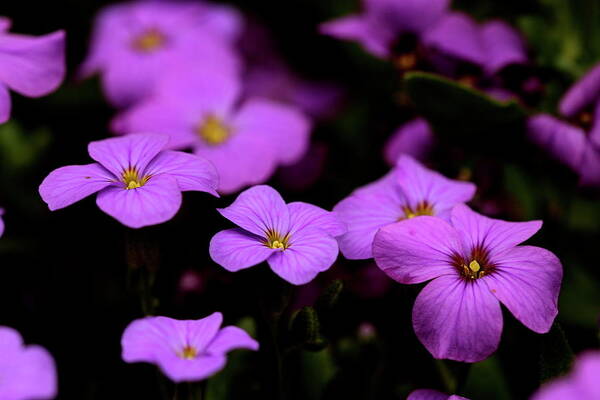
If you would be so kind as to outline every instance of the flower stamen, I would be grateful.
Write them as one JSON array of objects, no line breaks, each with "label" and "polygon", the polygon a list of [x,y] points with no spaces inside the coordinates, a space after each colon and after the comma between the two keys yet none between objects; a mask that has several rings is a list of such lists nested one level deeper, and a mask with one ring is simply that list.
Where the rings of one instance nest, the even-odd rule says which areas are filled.
[{"label": "flower stamen", "polygon": [[423,201],[418,203],[414,210],[408,205],[402,207],[404,215],[398,220],[409,219],[419,216],[434,216],[434,211],[433,206],[426,201]]},{"label": "flower stamen", "polygon": [[278,249],[282,250],[282,251],[286,249],[290,246],[289,241],[289,233],[284,236],[273,230],[268,230],[266,233],[266,240],[264,241],[264,245],[272,249]]},{"label": "flower stamen", "polygon": [[181,352],[180,352],[176,354],[181,358],[186,360],[190,360],[194,359],[198,356],[198,352],[197,349],[192,346],[186,345]]},{"label": "flower stamen", "polygon": [[154,28],[149,29],[137,37],[133,40],[132,47],[136,50],[140,52],[147,53],[153,52],[163,47],[167,40],[166,36],[161,32]]},{"label": "flower stamen", "polygon": [[133,167],[129,167],[123,171],[122,177],[122,181],[124,184],[126,190],[135,189],[144,186],[146,182],[150,179],[149,175],[144,176],[140,179],[138,171]]},{"label": "flower stamen", "polygon": [[224,142],[228,139],[231,134],[230,128],[218,117],[212,114],[208,114],[203,120],[196,130],[197,134],[207,143],[210,145],[216,145],[220,144]]}]

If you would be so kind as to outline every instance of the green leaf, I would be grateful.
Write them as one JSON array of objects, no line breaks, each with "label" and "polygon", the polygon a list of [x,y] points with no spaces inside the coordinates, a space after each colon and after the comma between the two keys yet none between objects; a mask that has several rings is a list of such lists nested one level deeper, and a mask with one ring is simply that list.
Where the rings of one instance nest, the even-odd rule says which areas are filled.
[{"label": "green leaf", "polygon": [[34,164],[48,145],[51,139],[50,131],[43,129],[38,129],[27,133],[16,121],[11,121],[0,126],[0,162],[5,173],[15,173]]},{"label": "green leaf", "polygon": [[327,385],[336,373],[336,367],[331,353],[327,348],[321,351],[313,352],[305,351],[301,353],[303,392],[303,399],[312,400],[322,399],[323,393]]},{"label": "green leaf", "polygon": [[574,356],[571,348],[562,329],[556,321],[549,332],[542,337],[540,361],[540,377],[542,383],[559,376],[566,374],[569,370],[572,364]]}]

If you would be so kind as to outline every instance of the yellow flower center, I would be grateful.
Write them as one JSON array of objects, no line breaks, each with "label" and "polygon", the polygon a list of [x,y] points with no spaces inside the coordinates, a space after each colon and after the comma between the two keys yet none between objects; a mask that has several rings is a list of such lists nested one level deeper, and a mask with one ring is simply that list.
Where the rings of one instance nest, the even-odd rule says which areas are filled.
[{"label": "yellow flower center", "polygon": [[272,249],[281,249],[282,251],[286,249],[290,246],[289,241],[289,233],[284,236],[273,230],[267,231],[266,239],[264,245]]},{"label": "yellow flower center", "polygon": [[167,39],[165,35],[156,29],[152,28],[153,29],[149,29],[137,37],[133,40],[132,47],[136,50],[140,52],[147,53],[153,52],[165,46]]},{"label": "yellow flower center", "polygon": [[403,216],[398,220],[409,219],[419,216],[430,216],[434,215],[434,211],[433,206],[426,201],[424,201],[417,204],[415,210],[408,206],[403,207],[404,216]]},{"label": "yellow flower center", "polygon": [[125,185],[125,189],[129,190],[130,189],[135,189],[144,186],[146,182],[151,178],[147,175],[140,179],[138,171],[135,168],[131,167],[123,171],[122,177],[122,181]]},{"label": "yellow flower center", "polygon": [[198,352],[196,348],[193,347],[188,345],[184,347],[182,351],[178,354],[179,357],[183,359],[190,360],[194,359],[198,356]]},{"label": "yellow flower center", "polygon": [[210,145],[216,145],[220,144],[224,142],[228,139],[231,134],[231,130],[220,118],[214,115],[210,114],[204,118],[202,122],[197,129],[197,133],[204,141]]},{"label": "yellow flower center", "polygon": [[468,267],[467,265],[463,265],[463,272],[466,277],[472,279],[477,279],[483,277],[486,273],[482,268],[481,266],[477,260],[473,260],[469,263]]}]

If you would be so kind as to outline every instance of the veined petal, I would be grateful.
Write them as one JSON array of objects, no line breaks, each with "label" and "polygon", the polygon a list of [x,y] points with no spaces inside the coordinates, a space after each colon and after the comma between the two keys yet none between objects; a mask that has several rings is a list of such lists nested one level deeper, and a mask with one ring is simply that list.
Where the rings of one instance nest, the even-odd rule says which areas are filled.
[{"label": "veined petal", "polygon": [[241,349],[258,350],[259,346],[259,343],[251,337],[247,332],[240,328],[235,326],[227,326],[220,330],[212,341],[208,346],[207,351],[210,354],[224,354],[232,350]]},{"label": "veined petal", "polygon": [[459,233],[466,250],[468,251],[481,246],[489,252],[493,262],[495,255],[504,250],[512,248],[525,241],[535,234],[542,227],[542,221],[538,220],[525,222],[509,222],[501,220],[489,218],[475,212],[465,205],[460,204],[453,208],[451,218],[452,224]]},{"label": "veined petal", "polygon": [[271,230],[283,235],[289,231],[290,217],[288,208],[280,194],[276,190],[269,186],[265,185],[259,185],[248,189],[241,193],[232,204],[228,207],[218,210],[223,216],[244,229],[252,233],[264,238],[266,233]]},{"label": "veined petal", "polygon": [[400,283],[409,284],[420,283],[444,275],[458,276],[456,269],[451,263],[453,254],[462,254],[461,242],[455,229],[442,219],[428,216],[421,216],[385,226],[378,231],[373,242],[373,255],[378,266],[389,276]]},{"label": "veined petal", "polygon": [[318,273],[329,269],[336,259],[338,254],[338,245],[335,239],[323,230],[306,228],[298,232],[294,235],[290,236],[289,245],[287,249],[274,252],[267,260],[272,270],[283,279],[295,285],[301,285],[307,283],[316,277]]},{"label": "veined petal", "polygon": [[147,165],[144,175],[154,176],[161,174],[168,174],[176,179],[180,189],[183,191],[193,190],[206,192],[218,196],[216,190],[218,186],[218,175],[216,170],[212,164],[207,160],[199,156],[187,153],[176,151],[162,151]]},{"label": "veined petal", "polygon": [[159,175],[149,179],[144,185],[138,188],[128,190],[121,184],[116,184],[108,187],[99,192],[96,202],[100,209],[123,224],[131,228],[139,228],[168,221],[176,214],[180,207],[182,198],[180,189],[175,178],[164,175]]},{"label": "veined petal", "polygon": [[389,165],[396,165],[400,155],[405,154],[420,160],[424,159],[434,145],[435,138],[427,121],[422,118],[417,118],[402,125],[390,138],[387,142],[384,149],[385,158]]},{"label": "veined petal", "polygon": [[585,74],[585,76],[572,86],[563,97],[559,105],[559,110],[562,115],[569,118],[573,117],[585,108],[593,103],[600,98],[600,64],[598,64]]},{"label": "veined petal", "polygon": [[4,84],[0,83],[0,125],[6,122],[10,119],[11,111],[11,101],[10,94],[7,87]]},{"label": "veined petal", "polygon": [[417,337],[435,358],[467,362],[478,362],[490,356],[498,347],[502,330],[503,322],[500,304],[488,289],[486,284],[477,281],[468,282],[457,276],[440,276],[425,286],[416,299],[412,315],[413,325]]},{"label": "veined petal", "polygon": [[111,173],[99,164],[93,163],[94,164],[68,166],[59,168],[53,171],[44,179],[39,188],[39,193],[44,201],[52,211],[66,207],[88,196],[101,190],[114,183],[116,179]]},{"label": "veined petal", "polygon": [[347,233],[337,238],[342,254],[349,259],[367,259],[372,257],[372,243],[376,233],[379,228],[397,221],[405,215],[402,208],[406,203],[399,190],[395,181],[395,174],[391,172],[377,181],[356,190],[349,196],[334,206],[333,210],[347,227]]},{"label": "veined petal", "polygon": [[528,61],[524,42],[522,38],[516,30],[505,22],[500,20],[496,20],[485,23],[481,28],[481,37],[483,45],[486,51],[485,67],[489,74],[495,74],[503,68],[509,65],[516,64],[522,64]]},{"label": "veined petal", "polygon": [[88,146],[88,151],[91,157],[111,172],[117,177],[121,177],[124,170],[131,167],[135,167],[140,174],[157,154],[164,149],[167,144],[169,139],[167,135],[147,134],[132,134],[123,137],[106,139],[99,141],[91,142]]},{"label": "veined petal", "polygon": [[130,323],[124,331],[121,339],[122,351],[122,357],[125,362],[156,362],[159,354],[172,352],[175,355],[187,345],[186,336],[187,332],[185,322],[166,317],[158,316],[156,317],[147,317],[135,320]]},{"label": "veined petal", "polygon": [[171,352],[158,355],[156,362],[163,373],[174,382],[190,382],[204,380],[215,374],[224,368],[226,364],[226,357],[222,355],[201,355],[196,358],[190,360],[182,358]]},{"label": "veined petal", "polygon": [[519,246],[505,251],[494,258],[495,271],[483,279],[492,294],[506,306],[517,319],[530,329],[538,333],[546,333],[550,328],[558,312],[557,303],[562,277],[562,267],[558,258],[551,252],[542,248],[530,246]]},{"label": "veined petal", "polygon": [[210,240],[209,251],[210,255],[213,261],[229,271],[234,272],[256,265],[264,261],[277,250],[270,248],[263,243],[264,239],[240,228],[234,228],[219,232]]},{"label": "veined petal", "polygon": [[186,345],[191,346],[199,352],[205,352],[208,346],[216,337],[222,324],[223,318],[222,314],[219,312],[215,312],[204,318],[197,320],[188,320],[184,321],[186,329]]},{"label": "veined petal", "polygon": [[292,235],[301,230],[309,228],[317,228],[323,230],[334,237],[344,234],[347,230],[345,225],[339,218],[335,212],[330,212],[314,205],[302,202],[292,202],[287,205],[290,213],[290,224],[289,233]]}]

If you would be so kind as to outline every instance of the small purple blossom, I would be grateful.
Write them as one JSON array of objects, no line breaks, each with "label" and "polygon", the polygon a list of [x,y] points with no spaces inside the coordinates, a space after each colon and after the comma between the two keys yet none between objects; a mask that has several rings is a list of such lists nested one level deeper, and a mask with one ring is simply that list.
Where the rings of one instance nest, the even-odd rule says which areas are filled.
[{"label": "small purple blossom", "polygon": [[188,153],[166,150],[168,136],[148,134],[134,134],[121,138],[114,138],[93,142],[88,145],[89,156],[97,162],[92,164],[68,166],[56,169],[45,178],[39,189],[40,195],[52,211],[66,207],[98,191],[96,202],[100,209],[128,227],[135,228],[162,223],[172,218],[180,208],[182,191],[203,191],[217,196],[218,175],[211,163],[200,157]]},{"label": "small purple blossom", "polygon": [[260,263],[266,261],[274,272],[285,280],[295,285],[305,284],[315,278],[318,273],[329,269],[338,256],[338,245],[335,238],[345,232],[345,226],[341,223],[336,214],[307,203],[297,202],[286,204],[278,192],[269,186],[261,185],[252,187],[241,193],[229,207],[218,210],[223,216],[236,224],[239,228],[225,230],[215,234],[210,243],[210,255],[215,262],[231,272],[251,267]]},{"label": "small purple blossom", "polygon": [[424,118],[416,118],[399,127],[388,140],[384,149],[384,156],[389,165],[395,165],[400,156],[403,154],[409,155],[418,160],[424,160],[429,154],[433,147],[435,142],[435,137],[429,124]]},{"label": "small purple blossom", "polygon": [[557,302],[562,276],[562,266],[557,257],[548,250],[539,247],[518,245],[535,234],[542,226],[542,221],[520,222],[508,222],[488,218],[474,212],[460,203],[451,212],[451,224],[440,218],[422,216],[386,226],[379,230],[373,244],[373,255],[379,267],[394,280],[404,284],[415,284],[430,281],[418,295],[413,310],[413,326],[418,338],[434,357],[467,362],[481,361],[494,352],[499,344],[503,323],[500,303],[504,304],[513,315],[527,327],[537,333],[544,333],[549,330],[557,313]]},{"label": "small purple blossom", "polygon": [[240,103],[240,83],[238,77],[212,70],[192,70],[184,69],[164,79],[159,86],[156,95],[121,114],[113,121],[113,129],[120,133],[147,131],[165,133],[171,137],[170,146],[174,148],[192,148],[195,153],[211,161],[215,165],[220,177],[219,193],[232,193],[246,186],[265,182],[275,172],[277,165],[289,165],[300,159],[307,149],[310,132],[310,121],[299,111],[293,107],[265,99],[252,98]]},{"label": "small purple blossom", "polygon": [[429,389],[419,389],[410,393],[406,400],[469,400],[469,399],[461,396],[455,395],[448,395],[444,393],[435,390]]},{"label": "small purple blossom", "polygon": [[568,399],[587,400],[600,399],[600,359],[600,351],[589,351],[578,356],[571,373],[565,377],[557,379],[543,386],[532,398],[532,400],[564,400]]},{"label": "small purple blossom", "polygon": [[97,17],[91,41],[90,51],[81,68],[80,74],[85,77],[100,72],[105,94],[111,103],[119,107],[128,106],[150,94],[158,81],[164,76],[169,74],[173,66],[187,65],[191,68],[204,67],[212,67],[231,72],[237,72],[241,66],[232,42],[238,37],[243,22],[238,12],[228,6],[219,6],[204,2],[195,3],[182,1],[144,1],[140,0],[109,6],[103,9]]},{"label": "small purple blossom", "polygon": [[382,178],[372,183],[357,189],[348,197],[337,204],[333,209],[347,226],[348,232],[338,238],[340,249],[346,258],[353,259],[366,259],[372,257],[372,243],[378,229],[401,220],[408,219],[421,215],[434,215],[448,219],[453,205],[470,201],[476,190],[475,184],[451,180],[434,171],[429,170],[409,156],[403,155],[399,159],[395,168]]},{"label": "small purple blossom", "polygon": [[215,374],[224,368],[227,362],[226,355],[229,351],[236,349],[258,350],[259,344],[243,330],[235,326],[228,326],[221,328],[223,318],[221,313],[216,312],[200,320],[178,320],[160,316],[156,317],[148,317],[132,321],[125,330],[121,339],[123,360],[128,363],[145,362],[156,364],[168,378],[175,382],[193,381],[204,380]]},{"label": "small purple blossom", "polygon": [[53,399],[57,394],[57,383],[56,370],[53,358],[44,348],[34,345],[25,346],[20,334],[12,328],[0,326],[0,399],[7,400],[38,400]]},{"label": "small purple blossom", "polygon": [[9,19],[0,16],[0,123],[4,123],[10,118],[11,104],[9,89],[28,97],[38,97],[46,95],[56,90],[63,80],[65,75],[65,32],[61,30],[45,35],[37,37],[25,35],[8,33],[11,23]]}]

